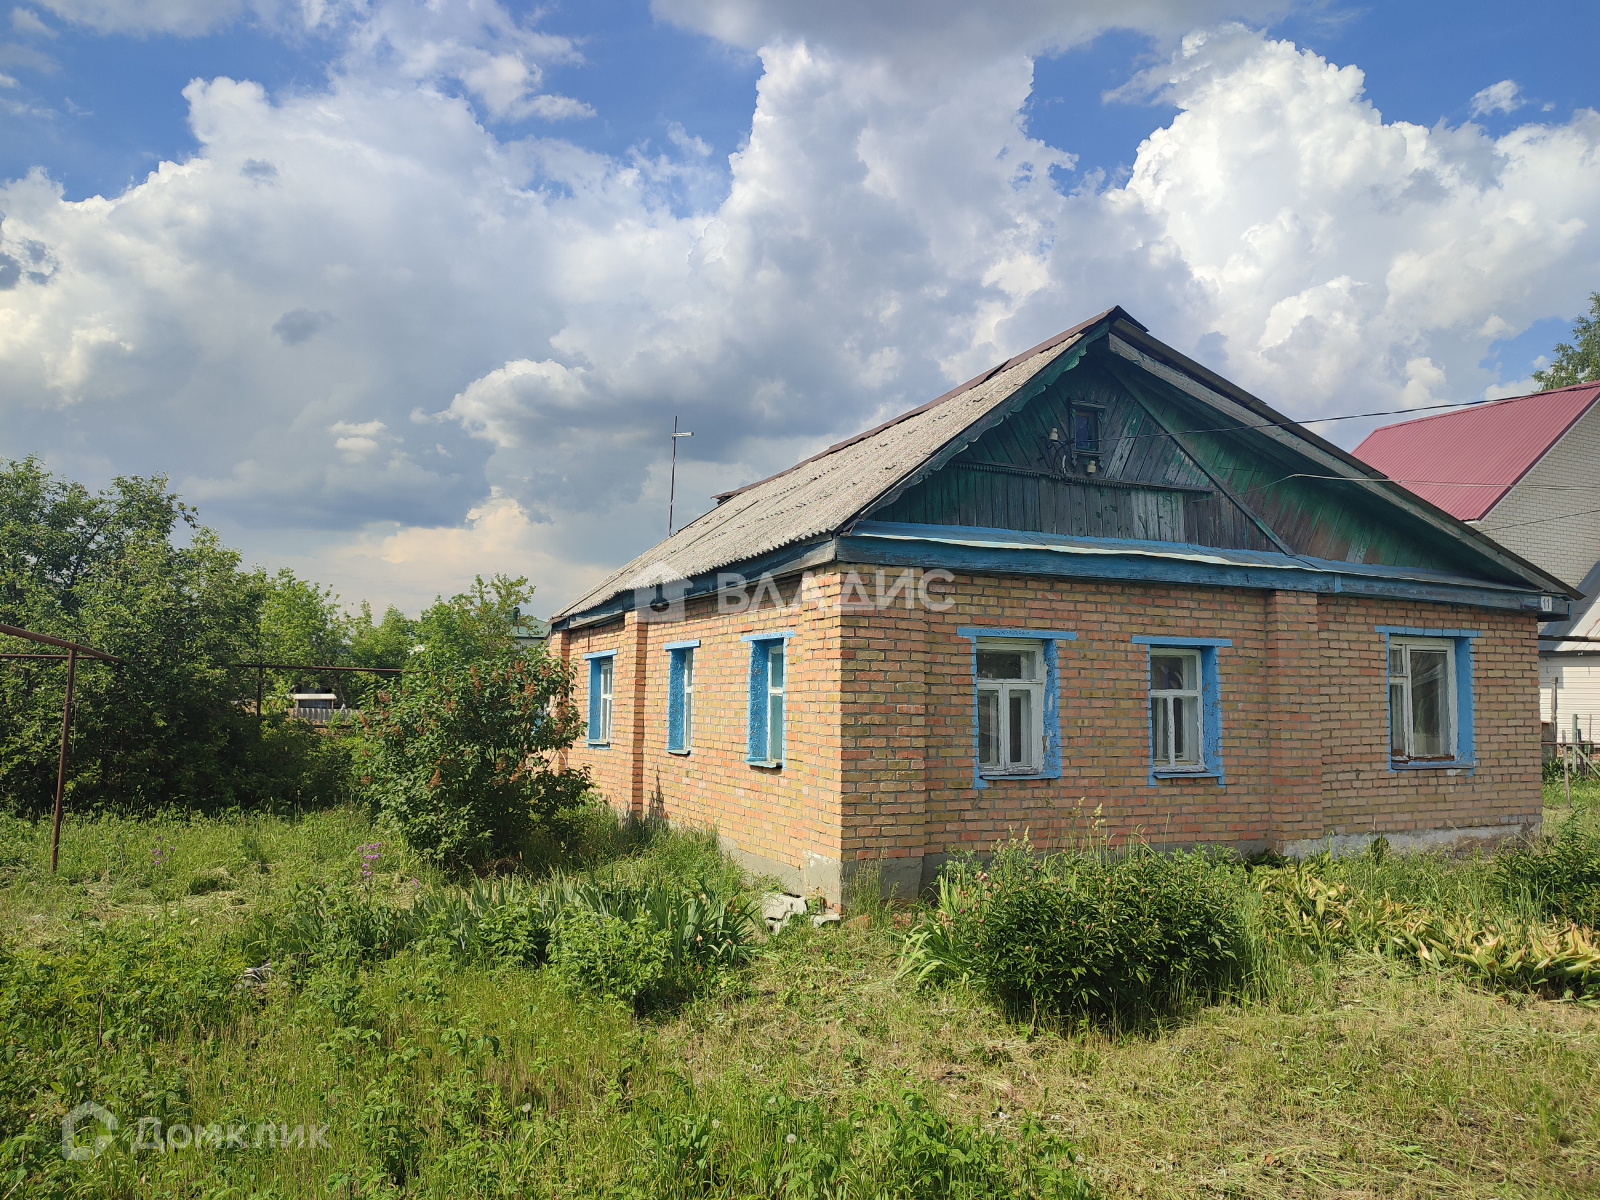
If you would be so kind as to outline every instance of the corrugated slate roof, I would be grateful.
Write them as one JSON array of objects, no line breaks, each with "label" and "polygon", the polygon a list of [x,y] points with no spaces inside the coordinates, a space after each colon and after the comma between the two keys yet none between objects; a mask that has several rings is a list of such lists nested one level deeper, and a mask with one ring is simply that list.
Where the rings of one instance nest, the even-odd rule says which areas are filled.
[{"label": "corrugated slate roof", "polygon": [[554,618],[580,613],[636,587],[704,574],[834,533],[913,472],[968,427],[999,406],[1102,322],[1125,313],[1113,308],[1008,361],[927,404],[835,446],[779,474],[724,495],[717,507],[624,566]]},{"label": "corrugated slate roof", "polygon": [[1387,426],[1373,431],[1354,452],[1355,456],[1461,521],[1482,520],[1600,397],[1600,383],[1590,383],[1506,400]]}]

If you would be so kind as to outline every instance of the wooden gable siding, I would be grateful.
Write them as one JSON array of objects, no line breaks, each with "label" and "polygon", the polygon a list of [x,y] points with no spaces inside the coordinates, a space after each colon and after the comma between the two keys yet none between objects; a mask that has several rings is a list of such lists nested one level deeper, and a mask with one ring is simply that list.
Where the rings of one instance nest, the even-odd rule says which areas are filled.
[{"label": "wooden gable siding", "polygon": [[1149,410],[1182,434],[1187,449],[1214,476],[1222,481],[1295,553],[1326,560],[1483,574],[1483,562],[1471,561],[1425,527],[1374,501],[1359,484],[1320,478],[1327,472],[1260,434],[1223,429],[1229,422],[1163,381],[1118,360],[1108,367]]},{"label": "wooden gable siding", "polygon": [[[1243,511],[1216,489],[1204,470],[1168,437],[1156,421],[1101,364],[1087,357],[1040,397],[978,439],[944,469],[871,513],[878,520],[999,528],[1073,536],[1178,542],[1230,548],[1268,550],[1275,548]],[[1101,409],[1101,453],[1097,475],[1064,474],[1050,460],[1070,450],[1071,408],[1075,401]],[[1052,427],[1060,432],[1060,442],[1049,442]]]},{"label": "wooden gable siding", "polygon": [[[877,520],[999,528],[1071,536],[1180,542],[1219,548],[1291,552],[1325,560],[1483,574],[1484,567],[1426,527],[1369,496],[1358,484],[1315,478],[1327,472],[1266,436],[1243,429],[1192,397],[1096,345],[1042,395],[988,431],[936,473],[872,511]],[[1050,429],[1060,430],[1057,452],[1069,450],[1070,412],[1074,401],[1101,409],[1101,456],[1095,477],[1052,469]]]}]

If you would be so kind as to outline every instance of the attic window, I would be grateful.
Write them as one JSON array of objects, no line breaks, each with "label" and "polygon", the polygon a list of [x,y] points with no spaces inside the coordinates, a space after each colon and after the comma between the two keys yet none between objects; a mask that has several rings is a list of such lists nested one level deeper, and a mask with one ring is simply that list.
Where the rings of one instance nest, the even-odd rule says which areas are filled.
[{"label": "attic window", "polygon": [[1082,408],[1073,408],[1073,449],[1079,455],[1098,455],[1100,451],[1100,411],[1096,409]]}]

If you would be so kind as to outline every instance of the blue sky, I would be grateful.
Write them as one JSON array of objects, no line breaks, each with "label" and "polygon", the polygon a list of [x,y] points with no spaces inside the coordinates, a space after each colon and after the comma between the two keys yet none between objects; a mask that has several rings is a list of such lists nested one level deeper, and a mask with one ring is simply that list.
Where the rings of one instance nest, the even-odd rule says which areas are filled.
[{"label": "blue sky", "polygon": [[[1600,7],[1577,4],[1293,4],[1275,0],[966,4],[598,0],[538,6],[450,0],[428,9],[404,0],[51,0],[10,7],[0,29],[0,278],[21,280],[0,294],[0,455],[38,454],[76,478],[164,471],[247,555],[412,606],[462,574],[528,563],[555,600],[653,541],[662,484],[658,429],[676,412],[703,427],[680,466],[680,508],[793,460],[1116,301],[1128,305],[1161,336],[1301,418],[1514,392],[1600,286],[1599,73]],[[1349,445],[1372,424],[1325,427]]]}]

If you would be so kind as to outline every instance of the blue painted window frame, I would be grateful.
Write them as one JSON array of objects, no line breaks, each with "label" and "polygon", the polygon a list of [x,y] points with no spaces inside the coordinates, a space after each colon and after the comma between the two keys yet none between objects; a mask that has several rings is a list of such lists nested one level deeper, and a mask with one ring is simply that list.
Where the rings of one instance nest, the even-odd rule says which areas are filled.
[{"label": "blue painted window frame", "polygon": [[[1383,684],[1386,701],[1386,722],[1384,734],[1385,755],[1390,772],[1467,769],[1470,774],[1475,768],[1475,717],[1473,693],[1473,642],[1482,636],[1481,630],[1435,629],[1379,625],[1374,631],[1384,636],[1384,661]],[[1456,696],[1456,755],[1455,759],[1413,763],[1395,761],[1389,754],[1389,734],[1392,718],[1388,671],[1390,641],[1396,637],[1448,640],[1453,643]]]},{"label": "blue painted window frame", "polygon": [[[1078,636],[1075,631],[981,627],[958,627],[957,635],[971,641],[973,787],[981,791],[995,783],[1016,780],[1060,779],[1062,775],[1059,658],[1058,643],[1076,641]],[[977,653],[980,639],[1019,639],[1042,643],[1045,671],[1043,728],[1046,744],[1040,770],[1033,774],[998,775],[988,778],[982,774],[979,757]]]},{"label": "blue painted window frame", "polygon": [[[1198,651],[1201,659],[1201,694],[1203,758],[1201,770],[1158,769],[1156,765],[1155,722],[1148,715],[1148,702],[1146,707],[1149,732],[1149,782],[1153,785],[1165,780],[1198,778],[1215,779],[1219,788],[1227,786],[1222,749],[1222,730],[1219,649],[1233,647],[1232,639],[1157,635],[1136,635],[1131,639],[1133,644],[1153,648],[1184,649]],[[1152,680],[1147,674],[1147,699]]]},{"label": "blue painted window frame", "polygon": [[602,662],[612,660],[612,681],[613,693],[612,722],[615,716],[615,659],[618,651],[611,650],[584,654],[584,658],[589,665],[588,712],[588,725],[586,733],[586,745],[596,748],[605,748],[610,746],[610,729],[604,739],[594,736],[601,722],[601,687]]},{"label": "blue painted window frame", "polygon": [[667,752],[676,755],[690,755],[693,744],[693,728],[692,711],[685,699],[691,694],[687,683],[689,658],[701,645],[700,640],[669,643],[663,647],[669,655]]},{"label": "blue painted window frame", "polygon": [[[793,630],[779,630],[743,635],[741,640],[751,645],[747,730],[747,764],[754,767],[782,768],[787,760],[787,744],[786,733],[789,698],[790,666],[788,662],[788,643],[796,637]],[[769,699],[768,680],[770,653],[773,643],[781,643],[785,654],[784,695],[785,728],[781,735],[784,758],[774,760],[768,756],[770,745],[768,726]]]}]

